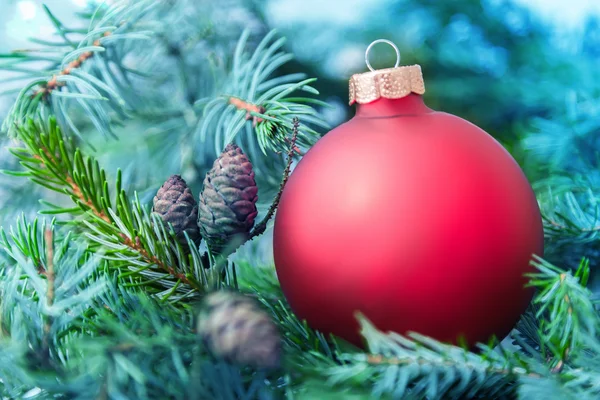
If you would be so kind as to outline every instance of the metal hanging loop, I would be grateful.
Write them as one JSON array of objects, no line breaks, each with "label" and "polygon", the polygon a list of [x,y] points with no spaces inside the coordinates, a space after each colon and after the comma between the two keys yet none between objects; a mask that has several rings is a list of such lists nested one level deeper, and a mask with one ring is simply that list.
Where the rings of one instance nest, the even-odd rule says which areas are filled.
[{"label": "metal hanging loop", "polygon": [[374,69],[371,65],[369,61],[369,53],[372,48],[375,44],[381,43],[385,43],[393,47],[396,53],[397,57],[396,62],[394,66],[394,68],[398,67],[400,62],[401,57],[400,52],[397,46],[392,42],[386,39],[380,39],[373,41],[367,48],[365,54],[365,60],[366,64],[371,71],[375,71]]}]

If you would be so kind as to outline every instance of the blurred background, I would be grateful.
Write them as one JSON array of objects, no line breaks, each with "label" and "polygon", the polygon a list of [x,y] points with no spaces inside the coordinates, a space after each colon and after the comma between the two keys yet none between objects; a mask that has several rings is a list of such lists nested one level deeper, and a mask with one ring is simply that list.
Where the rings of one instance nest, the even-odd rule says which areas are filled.
[{"label": "blurred background", "polygon": [[[371,41],[378,38],[388,38],[398,44],[402,52],[402,64],[420,63],[425,71],[429,103],[440,109],[461,110],[461,115],[484,125],[495,134],[507,133],[507,125],[523,120],[522,116],[546,110],[552,101],[546,95],[554,89],[551,79],[563,85],[568,81],[569,74],[561,69],[576,62],[575,57],[593,56],[598,54],[600,2],[592,0],[458,0],[441,2],[433,0],[302,0],[251,1],[248,10],[241,10],[239,1],[218,2],[223,14],[242,25],[263,25],[277,29],[288,38],[287,48],[296,55],[297,64],[290,67],[319,78],[318,88],[325,99],[336,107],[326,115],[334,125],[349,117],[346,82],[351,74],[364,71],[364,50]],[[29,37],[48,38],[54,34],[54,26],[41,8],[45,3],[60,20],[78,22],[75,14],[98,2],[94,0],[0,0],[0,52],[27,47]],[[383,46],[374,57],[374,67],[393,66],[395,54]],[[11,97],[3,96],[0,101],[0,118],[10,105]],[[446,100],[457,101],[460,96],[462,104],[447,104]],[[0,72],[0,80],[8,74]],[[560,97],[561,93],[553,93],[553,97]],[[198,1],[207,4],[214,1]]]},{"label": "blurred background", "polygon": [[[554,193],[566,187],[573,194],[578,186],[587,194],[578,204],[586,215],[580,230],[572,233],[571,240],[549,238],[549,259],[575,266],[582,255],[593,256],[597,250],[590,235],[599,231],[596,219],[587,218],[597,207],[599,197],[588,195],[600,186],[597,151],[600,138],[600,2],[596,0],[367,0],[276,0],[272,1],[206,0],[198,2],[197,14],[188,15],[189,27],[210,19],[216,38],[237,38],[244,28],[249,28],[259,36],[274,27],[287,39],[286,50],[295,54],[295,59],[282,68],[281,73],[302,72],[319,79],[315,86],[321,93],[320,97],[332,106],[322,112],[332,127],[352,117],[353,109],[347,105],[348,90],[347,82],[350,75],[365,71],[364,52],[369,43],[380,38],[392,40],[400,47],[403,65],[418,63],[423,67],[427,92],[424,98],[431,108],[455,114],[478,125],[498,139],[517,159],[544,202],[548,187],[553,187]],[[31,46],[28,37],[51,39],[55,28],[41,7],[45,3],[66,26],[79,26],[78,14],[97,2],[86,0],[0,0],[0,53]],[[180,173],[183,165],[172,153],[152,151],[149,136],[124,135],[119,143],[98,139],[99,155],[105,158],[105,167],[127,166],[133,186],[149,198],[169,174]],[[37,211],[39,197],[29,184],[15,178],[1,177],[1,222],[12,220],[16,213]],[[18,70],[0,71],[0,92],[6,92],[0,99],[0,120],[5,116],[22,82],[16,83],[10,79]],[[395,61],[395,54],[389,47],[375,47],[371,60],[375,68],[391,67]],[[210,162],[186,176],[198,194],[204,169]],[[190,36],[178,21],[173,21],[171,36],[184,41]],[[133,131],[145,135],[152,131],[148,121],[137,121]],[[0,151],[0,167],[9,168],[13,162],[6,151]],[[263,257],[270,258],[269,235],[265,235]],[[556,207],[551,197],[546,203],[551,215]],[[576,186],[574,177],[586,177],[586,183]],[[135,145],[129,147],[126,140],[135,140]]]}]

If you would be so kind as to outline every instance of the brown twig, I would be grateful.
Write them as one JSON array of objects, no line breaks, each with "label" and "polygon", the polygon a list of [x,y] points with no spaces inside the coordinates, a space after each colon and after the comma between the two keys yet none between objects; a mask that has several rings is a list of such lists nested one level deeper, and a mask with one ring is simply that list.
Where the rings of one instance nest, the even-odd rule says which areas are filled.
[{"label": "brown twig", "polygon": [[[64,181],[69,185],[73,195],[83,204],[90,208],[93,213],[111,225],[112,222],[109,218],[104,211],[100,210],[95,206],[91,200],[86,197],[79,186],[68,173],[65,173]],[[49,160],[51,160],[58,164],[61,162],[58,160],[56,155],[51,153],[47,148],[42,147],[41,150]],[[34,158],[42,162],[42,165],[45,165],[45,160],[41,156],[37,155],[33,155],[33,159]]]},{"label": "brown twig", "polygon": [[[427,365],[436,365],[446,367],[450,367],[458,365],[450,360],[440,362],[436,362],[430,361],[420,358],[415,359],[411,358],[389,358],[374,354],[369,354],[367,357],[367,363],[375,365],[408,365],[412,364]],[[490,367],[485,369],[491,373],[508,376],[514,375],[517,376],[525,376],[533,378],[541,378],[542,376],[536,373],[530,372],[522,368],[513,368],[511,369]],[[466,366],[474,369],[479,368],[468,363],[467,362]]]},{"label": "brown twig", "polygon": [[54,298],[54,292],[55,274],[53,260],[54,255],[53,246],[53,233],[51,229],[45,229],[44,236],[46,248],[46,275],[48,283],[47,300],[48,306],[52,306]]},{"label": "brown twig", "polygon": [[299,127],[299,121],[298,117],[293,119],[292,137],[290,141],[290,147],[287,154],[287,160],[279,190],[266,215],[261,222],[256,225],[249,235],[248,240],[250,240],[257,236],[261,235],[266,229],[267,223],[274,214],[277,208],[282,195],[283,190],[289,178],[291,167],[293,160],[293,156],[295,149],[295,144],[297,139]]},{"label": "brown twig", "polygon": [[109,218],[104,211],[100,210],[95,206],[91,200],[86,198],[86,197],[82,192],[80,188],[73,180],[70,176],[66,176],[66,180],[70,187],[74,195],[84,204],[91,209],[93,213],[111,225],[112,221]]},{"label": "brown twig", "polygon": [[[46,265],[45,274],[47,281],[47,288],[46,297],[47,307],[51,308],[54,302],[55,288],[55,274],[53,260],[54,255],[53,248],[53,233],[51,229],[45,229],[44,235],[46,258]],[[42,347],[43,345],[44,355],[47,361],[50,357],[49,341],[49,337],[53,318],[47,314],[44,324],[44,333]]]},{"label": "brown twig", "polygon": [[[62,70],[56,75],[55,75],[41,88],[34,93],[31,97],[35,97],[40,94],[46,96],[56,89],[65,85],[65,82],[60,82],[57,80],[58,76],[65,75],[69,75],[73,69],[79,68],[85,61],[94,56],[94,52],[89,51],[82,54],[76,59],[70,62],[67,67]],[[101,44],[99,38],[93,42],[93,46],[100,46]],[[112,34],[109,30],[108,32],[104,32],[103,36],[106,37]]]},{"label": "brown twig", "polygon": [[254,128],[260,122],[264,121],[264,119],[256,116],[252,116],[251,113],[254,112],[264,114],[266,110],[264,106],[256,105],[235,97],[229,97],[229,103],[233,105],[238,109],[247,111],[246,116],[246,120],[252,119]]}]

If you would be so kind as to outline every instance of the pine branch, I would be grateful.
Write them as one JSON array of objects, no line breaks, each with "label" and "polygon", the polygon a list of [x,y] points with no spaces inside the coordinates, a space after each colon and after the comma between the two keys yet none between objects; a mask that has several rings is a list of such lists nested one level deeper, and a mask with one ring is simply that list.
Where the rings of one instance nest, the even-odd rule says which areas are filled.
[{"label": "pine branch", "polygon": [[[126,117],[128,111],[141,108],[141,104],[131,96],[133,90],[127,73],[121,63],[128,54],[120,44],[125,41],[146,40],[152,38],[153,32],[140,30],[135,24],[141,25],[141,19],[152,10],[161,5],[149,0],[142,0],[131,6],[124,8],[122,4],[115,4],[111,7],[99,6],[94,16],[104,16],[97,19],[91,18],[89,30],[68,29],[45,7],[46,11],[63,41],[54,43],[32,38],[33,42],[45,46],[40,49],[17,50],[2,57],[9,60],[0,64],[0,69],[11,71],[21,71],[25,74],[21,78],[30,80],[21,90],[15,103],[3,123],[2,129],[14,135],[15,124],[23,124],[26,120],[39,114],[46,115],[56,115],[62,127],[83,138],[80,129],[73,120],[72,105],[76,104],[84,110],[98,131],[105,135],[114,137],[112,125],[119,120],[114,116],[109,116],[108,112],[113,111],[121,118]],[[47,61],[40,70],[26,68],[21,65],[41,61]]]},{"label": "pine branch", "polygon": [[247,102],[241,99],[234,97],[230,97],[229,104],[233,105],[239,110],[245,110],[246,114],[245,118],[248,120],[252,119],[252,124],[255,128],[257,124],[265,120],[251,113],[259,114],[263,114],[266,110],[264,106],[258,106]]},{"label": "pine branch", "polygon": [[[61,347],[73,336],[83,331],[71,324],[84,314],[92,299],[104,290],[105,282],[96,275],[101,265],[97,257],[90,257],[78,243],[74,242],[69,234],[58,239],[54,236],[52,227],[39,229],[37,221],[32,224],[23,223],[29,246],[25,248],[20,245],[24,239],[22,230],[9,235],[2,231],[4,252],[8,257],[7,262],[2,266],[3,277],[0,281],[2,300],[0,311],[0,320],[7,334],[5,340],[13,341],[12,351],[14,356],[26,358],[16,363],[10,362],[8,368],[0,364],[0,381],[8,375],[20,377],[29,374],[28,378],[19,382],[24,383],[29,381],[38,371],[42,373],[59,368],[66,360]],[[40,275],[31,252],[35,247],[35,253],[40,255],[40,262],[44,267],[45,275]],[[26,369],[22,374],[12,374],[9,367]],[[19,388],[18,381],[14,385]]]},{"label": "pine branch", "polygon": [[583,259],[574,275],[569,272],[562,271],[537,256],[532,264],[540,271],[530,275],[530,285],[538,288],[539,292],[533,301],[540,306],[536,316],[541,319],[540,334],[542,341],[542,351],[549,350],[552,358],[552,372],[559,372],[563,369],[572,349],[581,348],[585,336],[593,333],[600,328],[600,319],[591,300],[591,292],[585,288],[589,275],[589,260]]},{"label": "pine branch", "polygon": [[306,321],[300,321],[297,317],[291,310],[284,299],[273,297],[268,293],[259,292],[256,288],[252,288],[250,293],[258,299],[272,316],[274,320],[279,326],[281,331],[285,333],[283,337],[286,356],[285,362],[287,370],[298,372],[306,370],[308,376],[314,369],[324,364],[328,365],[337,359],[337,355],[341,350],[342,346],[350,346],[338,338],[333,337],[329,337],[318,331],[316,331],[309,327]]},{"label": "pine branch", "polygon": [[150,216],[137,197],[131,202],[121,187],[121,172],[117,172],[116,195],[111,195],[105,171],[101,169],[98,162],[90,157],[85,158],[74,145],[72,138],[65,138],[52,117],[47,126],[30,122],[18,130],[19,137],[26,145],[26,149],[13,149],[12,153],[20,160],[27,172],[16,173],[20,176],[27,176],[34,182],[61,193],[67,194],[75,202],[76,209],[53,206],[48,212],[52,214],[69,213],[80,217],[71,222],[85,231],[87,236],[97,247],[96,251],[104,250],[106,259],[111,260],[111,266],[120,271],[119,276],[128,286],[146,286],[165,299],[172,297],[174,302],[195,295],[208,288],[226,283],[221,279],[209,279],[201,256],[193,242],[187,243],[192,250],[189,254],[177,240],[174,233],[155,216]]},{"label": "pine branch", "polygon": [[[11,240],[7,249],[14,264],[0,276],[0,292],[4,293],[0,310],[0,320],[11,335],[0,337],[0,392],[10,398],[24,398],[29,391],[35,390],[39,398],[95,398],[99,396],[147,399],[154,398],[220,398],[224,396],[233,399],[243,395],[247,398],[272,399],[281,389],[274,385],[275,378],[215,360],[203,347],[193,330],[196,310],[189,308],[177,308],[159,301],[140,291],[117,287],[116,281],[105,279],[108,270],[97,268],[98,264],[80,262],[88,258],[84,252],[65,249],[72,241],[67,238],[59,248],[55,248],[52,266],[43,256],[46,268],[55,271],[53,305],[48,309],[46,299],[51,285],[38,285],[42,280],[36,274],[32,264]],[[41,363],[38,358],[46,342],[44,338],[48,338],[49,362]],[[38,250],[43,250],[42,233],[36,230],[39,246]],[[52,316],[50,330],[42,329],[48,316]]]},{"label": "pine branch", "polygon": [[[515,328],[516,331],[511,334],[512,342],[514,345],[520,347],[524,353],[531,357],[538,357],[541,347],[542,337],[541,339],[539,330],[540,324],[540,319],[538,315],[540,307],[536,302],[531,302],[525,313],[521,317]],[[538,359],[542,359],[541,355]]]},{"label": "pine branch", "polygon": [[[41,88],[34,92],[34,94],[30,96],[34,98],[41,94],[45,98],[55,90],[66,85],[66,81],[58,81],[56,77],[63,75],[69,75],[72,73],[73,69],[80,68],[82,63],[94,56],[94,52],[90,51],[86,51],[74,60],[68,63],[67,67],[63,68],[58,74],[53,76],[48,82],[40,84]],[[97,51],[102,51],[99,49],[102,49],[100,40],[96,39],[93,44]],[[105,37],[110,36],[113,32],[107,31],[101,36]]]},{"label": "pine branch", "polygon": [[[480,367],[473,364],[458,362],[455,360],[433,361],[424,359],[406,358],[387,358],[377,354],[366,354],[366,362],[372,365],[388,367],[398,365],[400,366],[417,365],[421,368],[425,366],[434,366],[442,368],[454,368],[465,367],[474,371]],[[500,375],[510,377],[525,376],[531,378],[542,378],[539,374],[515,367],[511,368],[502,368],[497,366],[489,365],[484,368],[486,373]]]},{"label": "pine branch", "polygon": [[515,378],[521,375],[536,376],[506,352],[494,351],[484,346],[482,355],[469,352],[461,348],[441,343],[429,338],[415,333],[406,337],[393,333],[385,334],[379,331],[365,318],[359,315],[362,335],[368,343],[369,353],[339,353],[340,364],[320,364],[314,369],[306,370],[307,374],[319,374],[327,378],[327,383],[334,388],[353,388],[370,390],[372,398],[405,398],[452,399],[481,397],[488,398],[497,398],[513,393]]},{"label": "pine branch", "polygon": [[584,243],[588,243],[600,237],[600,210],[598,206],[600,197],[596,194],[600,186],[592,181],[593,177],[589,176],[584,178],[570,177],[569,178],[558,175],[552,178],[536,183],[542,214],[544,218],[546,235],[554,240]]},{"label": "pine branch", "polygon": [[187,278],[185,274],[177,273],[173,268],[169,266],[164,263],[154,255],[150,255],[144,248],[141,243],[139,236],[135,236],[135,241],[133,241],[128,237],[122,233],[120,235],[124,243],[130,248],[139,252],[142,257],[145,261],[149,263],[153,263],[158,266],[163,270],[168,272],[171,275],[177,278],[179,281],[184,283],[193,287],[195,285]]},{"label": "pine branch", "polygon": [[[303,91],[313,94],[319,93],[309,85],[316,79],[303,79],[302,74],[296,74],[272,77],[275,70],[292,59],[291,55],[280,51],[286,39],[274,40],[276,31],[269,32],[258,45],[253,54],[248,54],[245,50],[249,36],[249,31],[245,31],[239,41],[232,61],[234,69],[222,73],[224,83],[213,98],[200,100],[195,104],[205,115],[200,121],[196,134],[202,143],[206,143],[214,139],[214,149],[218,155],[224,145],[233,141],[245,125],[246,121],[252,120],[241,140],[250,143],[252,149],[257,142],[264,156],[268,150],[277,152],[281,147],[286,146],[284,132],[293,128],[293,117],[300,117],[303,124],[298,133],[298,147],[310,147],[320,135],[309,126],[329,127],[311,105],[327,106],[327,104],[309,97],[290,97],[293,92]],[[250,156],[260,169],[259,155],[251,151]]]}]

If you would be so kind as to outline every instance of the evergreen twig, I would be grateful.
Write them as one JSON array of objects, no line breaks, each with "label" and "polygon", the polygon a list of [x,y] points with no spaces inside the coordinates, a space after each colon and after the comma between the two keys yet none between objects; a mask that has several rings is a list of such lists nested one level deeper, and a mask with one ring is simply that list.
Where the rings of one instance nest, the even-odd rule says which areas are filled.
[{"label": "evergreen twig", "polygon": [[[46,263],[45,274],[47,282],[46,300],[48,308],[52,307],[54,303],[55,287],[54,253],[54,248],[53,233],[51,229],[46,229],[44,232],[44,236],[46,256]],[[50,349],[49,345],[50,337],[50,332],[54,318],[50,315],[46,315],[45,319],[43,341],[42,347],[46,362],[50,361]]]},{"label": "evergreen twig", "polygon": [[[83,63],[94,55],[93,51],[86,51],[74,60],[69,62],[67,66],[60,71],[45,83],[40,83],[41,88],[34,92],[30,97],[34,98],[40,94],[44,96],[48,96],[55,90],[66,85],[66,82],[57,80],[58,76],[71,74],[73,69],[80,68]],[[103,49],[100,39],[96,39],[93,43],[94,51],[100,51]],[[107,31],[101,36],[106,37],[110,36],[112,32]]]},{"label": "evergreen twig", "polygon": [[[14,135],[16,124],[23,124],[27,119],[39,115],[54,115],[60,120],[62,128],[82,137],[81,130],[73,120],[71,104],[77,104],[88,114],[88,118],[101,133],[108,137],[114,135],[112,124],[127,116],[127,112],[142,107],[128,92],[133,90],[129,77],[130,72],[121,63],[128,53],[121,44],[129,40],[146,40],[151,38],[151,32],[139,30],[140,19],[149,14],[152,9],[159,9],[165,6],[150,0],[141,0],[125,8],[120,3],[109,9],[101,5],[92,16],[89,29],[68,29],[44,6],[45,11],[56,29],[60,42],[51,42],[41,39],[29,39],[33,42],[44,45],[41,49],[17,50],[2,57],[10,60],[0,64],[0,70],[21,71],[29,81],[18,94],[16,101],[2,125],[2,129]],[[27,63],[45,61],[44,65],[36,70],[20,66]],[[108,110],[116,112],[117,116],[108,116]]]},{"label": "evergreen twig", "polygon": [[[52,117],[47,126],[31,121],[18,129],[19,137],[26,145],[27,149],[13,149],[13,153],[20,159],[27,172],[15,174],[28,176],[31,180],[52,190],[69,195],[79,209],[67,209],[55,206],[49,212],[54,214],[69,213],[85,217],[72,222],[88,231],[87,236],[100,246],[109,250],[119,249],[118,258],[124,265],[116,264],[116,268],[133,268],[135,272],[121,273],[122,278],[132,279],[132,275],[142,276],[146,275],[150,278],[135,283],[136,285],[157,283],[168,285],[168,290],[160,294],[166,298],[173,295],[175,291],[181,291],[187,295],[204,290],[207,281],[200,255],[195,248],[190,256],[186,256],[181,244],[174,239],[173,232],[167,232],[161,221],[150,217],[136,199],[131,203],[121,186],[120,171],[117,175],[116,194],[111,196],[105,171],[101,169],[98,162],[90,157],[84,158],[80,150],[75,147],[72,139],[66,139]],[[177,280],[173,287],[165,278],[170,277]],[[211,283],[220,286],[220,281]],[[179,283],[185,284],[179,288]],[[159,274],[157,270],[165,272]]]},{"label": "evergreen twig", "polygon": [[536,316],[541,319],[540,332],[542,339],[542,351],[550,350],[550,359],[552,363],[552,371],[558,373],[562,371],[573,348],[579,348],[585,337],[590,333],[594,333],[598,327],[598,318],[589,319],[588,315],[597,313],[591,300],[591,292],[585,288],[589,277],[589,261],[584,257],[574,275],[559,269],[546,261],[536,257],[532,264],[540,271],[529,275],[530,279],[529,285],[540,289],[533,302],[540,305]]},{"label": "evergreen twig", "polygon": [[124,244],[130,248],[138,252],[147,262],[155,264],[163,270],[167,272],[171,275],[175,277],[180,281],[195,288],[195,289],[200,290],[196,283],[188,279],[185,274],[176,272],[173,268],[167,265],[155,256],[148,253],[144,248],[141,243],[139,236],[136,236],[134,241],[133,241],[123,233],[118,234],[122,239]]},{"label": "evergreen twig", "polygon": [[[413,358],[401,358],[387,357],[377,354],[368,354],[366,357],[366,362],[373,365],[382,366],[392,366],[397,365],[408,366],[413,364],[417,364],[421,367],[426,366],[434,366],[442,368],[455,368],[459,367],[464,368],[469,368],[473,370],[481,368],[479,366],[468,363],[464,363],[454,360],[432,361],[421,358],[417,359]],[[510,368],[499,368],[499,367],[491,365],[485,368],[487,373],[501,375],[509,377],[525,376],[531,378],[543,378],[540,374],[516,367]]]},{"label": "evergreen twig", "polygon": [[248,120],[252,119],[253,127],[256,127],[257,123],[263,122],[265,120],[251,113],[263,114],[266,110],[264,106],[261,106],[250,103],[238,98],[234,97],[230,97],[229,102],[239,110],[245,110],[246,114],[245,118]]},{"label": "evergreen twig", "polygon": [[[252,119],[251,128],[246,129],[243,139],[253,148],[257,142],[264,156],[268,150],[278,152],[280,148],[285,145],[285,131],[293,127],[293,118],[300,118],[304,124],[298,130],[297,139],[298,147],[311,147],[320,135],[310,126],[330,128],[312,105],[328,107],[327,103],[309,97],[299,96],[291,97],[294,92],[302,91],[317,95],[318,91],[310,86],[316,79],[304,79],[304,74],[293,74],[273,77],[274,66],[281,66],[292,59],[292,55],[279,51],[285,42],[284,38],[275,39],[277,32],[272,30],[262,39],[252,54],[248,54],[245,48],[251,33],[246,29],[238,42],[232,61],[233,66],[231,71],[224,71],[224,84],[219,91],[220,95],[198,101],[196,105],[202,108],[203,117],[198,122],[197,136],[202,143],[214,137],[215,148],[217,155],[223,145],[232,141],[242,131],[248,120]],[[255,169],[260,172],[263,162],[251,153]]]}]

